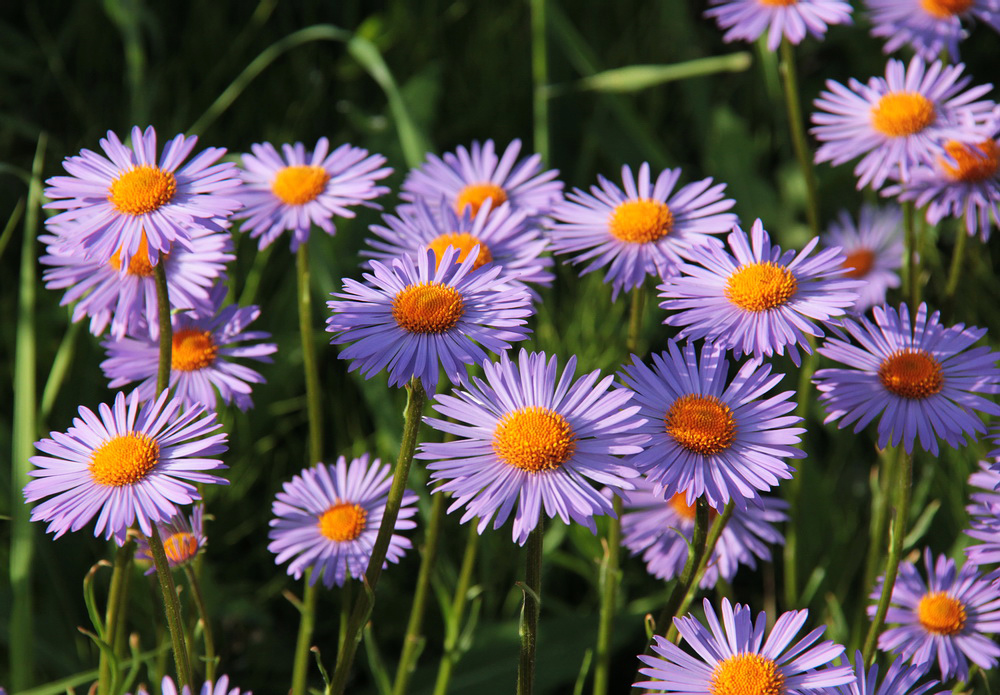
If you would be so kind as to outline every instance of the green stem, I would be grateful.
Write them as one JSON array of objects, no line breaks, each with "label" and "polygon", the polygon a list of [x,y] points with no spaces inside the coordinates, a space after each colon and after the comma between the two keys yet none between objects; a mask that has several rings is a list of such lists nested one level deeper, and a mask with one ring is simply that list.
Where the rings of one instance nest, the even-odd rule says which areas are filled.
[{"label": "green stem", "polygon": [[164,603],[165,612],[172,643],[177,674],[177,684],[179,690],[192,687],[191,670],[185,641],[181,611],[174,582],[171,573],[168,560],[157,527],[153,524],[148,538],[150,551],[153,559]]},{"label": "green stem", "polygon": [[915,314],[919,304],[920,290],[917,275],[919,271],[919,266],[915,219],[915,208],[912,202],[907,201],[903,203],[905,241],[907,274],[904,294],[909,304],[911,315]]},{"label": "green stem", "polygon": [[812,156],[807,140],[802,118],[793,47],[786,37],[781,43],[779,71],[781,75],[790,132],[794,150],[806,185],[807,197],[806,211],[809,225],[814,235],[819,234],[819,204],[817,184],[812,162]]},{"label": "green stem", "polygon": [[421,563],[406,633],[392,691],[393,695],[404,695],[425,639],[421,632],[427,598],[429,594],[431,573],[434,566],[445,509],[445,494],[434,494],[430,518],[421,555]]},{"label": "green stem", "polygon": [[[123,623],[122,616],[124,609],[124,599],[127,594],[126,590],[129,577],[128,573],[131,566],[135,545],[132,539],[128,538],[125,544],[117,550],[114,562],[105,615],[105,641],[116,651],[116,643],[119,630]],[[110,692],[112,678],[111,665],[102,649],[99,660],[99,681],[98,694],[105,695]]]},{"label": "green stem", "polygon": [[157,377],[157,395],[169,387],[172,361],[172,327],[168,285],[162,256],[154,267],[154,275],[156,290],[159,333],[159,355]]},{"label": "green stem", "polygon": [[689,547],[687,560],[681,574],[672,591],[657,623],[659,630],[666,624],[670,624],[673,618],[677,615],[684,597],[693,585],[697,569],[705,553],[708,533],[709,508],[707,500],[703,497],[699,497],[696,502],[695,524],[692,536],[692,541]]},{"label": "green stem", "polygon": [[210,619],[197,576],[189,562],[183,565],[198,611],[203,632],[205,669],[205,680],[215,683],[216,660],[213,636]]},{"label": "green stem", "polygon": [[312,311],[309,260],[307,243],[301,243],[297,251],[297,274],[298,308],[306,386],[309,432],[309,454],[308,465],[311,466],[323,460],[323,442],[322,395],[311,316]]},{"label": "green stem", "polygon": [[875,614],[864,643],[863,655],[866,668],[873,663],[877,639],[884,625],[902,555],[912,486],[912,454],[906,454],[901,457],[897,471],[898,475],[898,483],[895,516],[890,531],[890,544],[882,590]]},{"label": "green stem", "polygon": [[445,628],[444,650],[436,679],[433,695],[446,695],[449,685],[453,669],[460,656],[458,645],[465,611],[467,605],[480,535],[477,528],[476,519],[468,523],[467,542],[447,624]]},{"label": "green stem", "polygon": [[339,653],[330,688],[333,695],[343,695],[364,624],[367,620],[374,604],[374,595],[394,528],[408,479],[410,468],[415,450],[426,394],[419,377],[413,377],[407,387],[408,393],[403,434],[399,455],[384,514],[365,575],[365,586],[358,594]]},{"label": "green stem", "polygon": [[292,686],[291,691],[293,695],[304,695],[307,691],[307,681],[309,664],[313,657],[310,651],[315,622],[315,615],[319,591],[318,582],[313,584],[311,580],[312,568],[306,571],[304,582],[304,592],[302,602],[300,606],[300,621],[293,665]]},{"label": "green stem", "polygon": [[898,448],[894,449],[890,448],[883,451],[880,456],[881,461],[878,467],[878,494],[873,494],[872,505],[872,520],[870,529],[868,550],[866,556],[864,579],[864,596],[869,595],[877,577],[880,552],[886,547],[887,539],[887,530],[892,491],[896,481],[896,469],[902,449]]},{"label": "green stem", "polygon": [[531,22],[531,41],[533,92],[534,148],[541,156],[546,165],[550,160],[547,42],[547,14],[546,10],[547,0],[530,0]]},{"label": "green stem", "polygon": [[352,605],[353,590],[356,583],[353,578],[347,577],[344,584],[341,589],[341,604],[337,646],[338,652],[342,647],[346,634],[348,624]]},{"label": "green stem", "polygon": [[544,530],[543,520],[540,516],[538,523],[528,537],[526,552],[525,590],[520,629],[520,648],[516,695],[533,695],[538,627],[538,620],[540,609],[542,553]]},{"label": "green stem", "polygon": [[958,285],[966,247],[968,235],[963,225],[960,224],[957,233],[956,243],[953,250],[949,273],[945,290],[946,297],[949,304],[953,301]]}]

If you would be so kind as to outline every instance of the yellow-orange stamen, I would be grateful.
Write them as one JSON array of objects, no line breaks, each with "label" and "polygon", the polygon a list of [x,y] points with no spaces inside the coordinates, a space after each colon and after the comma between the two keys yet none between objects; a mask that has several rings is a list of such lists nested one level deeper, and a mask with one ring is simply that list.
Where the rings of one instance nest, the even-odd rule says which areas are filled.
[{"label": "yellow-orange stamen", "polygon": [[131,215],[140,215],[152,212],[170,202],[177,190],[176,179],[172,173],[149,165],[142,165],[123,173],[111,182],[108,191],[108,200],[118,212]]},{"label": "yellow-orange stamen", "polygon": [[845,274],[848,278],[859,279],[868,275],[874,263],[876,257],[874,251],[868,248],[860,247],[848,253],[842,267],[846,269]]},{"label": "yellow-orange stamen", "polygon": [[717,663],[709,680],[709,695],[783,695],[786,691],[784,676],[775,661],[759,654],[751,653],[741,653],[729,657]]},{"label": "yellow-orange stamen", "polygon": [[211,332],[195,328],[186,328],[175,331],[172,338],[171,366],[173,370],[184,371],[194,371],[203,369],[213,364],[217,356],[218,348],[213,339]]},{"label": "yellow-orange stamen", "polygon": [[674,215],[665,203],[649,199],[626,200],[614,208],[608,222],[610,232],[615,238],[628,243],[650,243],[667,235],[673,230]]},{"label": "yellow-orange stamen", "polygon": [[929,14],[934,17],[940,19],[949,19],[954,16],[968,11],[974,5],[974,0],[920,0],[921,7]]},{"label": "yellow-orange stamen", "polygon": [[935,122],[936,116],[933,103],[924,95],[913,92],[891,92],[882,96],[871,110],[871,121],[873,128],[883,134],[893,137],[905,137],[919,132]]},{"label": "yellow-orange stamen", "polygon": [[479,252],[473,264],[473,269],[477,269],[493,260],[489,247],[480,239],[468,233],[447,233],[438,236],[427,245],[434,252],[436,260],[436,266],[440,265],[441,260],[448,247],[454,247],[460,251],[454,262],[460,263],[465,261],[472,249],[479,245]]},{"label": "yellow-orange stamen", "polygon": [[967,616],[964,605],[958,600],[944,592],[929,592],[920,599],[917,610],[918,619],[923,627],[929,632],[942,635],[950,635],[961,631],[965,624]]},{"label": "yellow-orange stamen", "polygon": [[171,535],[163,541],[164,549],[166,556],[170,562],[176,565],[182,564],[193,558],[198,549],[198,540],[194,534],[186,532],[179,532]]},{"label": "yellow-orange stamen", "polygon": [[942,390],[944,381],[940,362],[923,349],[907,348],[893,352],[881,362],[878,372],[879,380],[885,388],[892,393],[908,399],[922,399],[937,394]]},{"label": "yellow-orange stamen", "polygon": [[321,534],[328,539],[338,542],[352,541],[358,538],[365,529],[368,512],[360,505],[347,502],[338,502],[320,516],[318,523]]},{"label": "yellow-orange stamen", "polygon": [[119,487],[139,482],[155,467],[159,459],[160,448],[156,439],[148,435],[135,432],[130,432],[116,437],[105,442],[93,452],[89,466],[91,477],[98,484],[111,487]]},{"label": "yellow-orange stamen", "polygon": [[[154,267],[149,261],[149,249],[146,235],[143,231],[141,235],[139,247],[137,251],[130,259],[128,267],[126,272],[130,275],[144,277],[151,277],[154,273]],[[118,272],[121,268],[121,263],[120,254],[122,249],[120,247],[109,260],[109,265]],[[163,254],[163,258],[167,258],[167,254]]]},{"label": "yellow-orange stamen", "polygon": [[455,326],[464,313],[464,302],[460,293],[452,287],[438,283],[429,283],[425,282],[408,286],[396,294],[392,303],[392,316],[400,327],[411,333],[444,333]]},{"label": "yellow-orange stamen", "polygon": [[953,180],[972,183],[988,180],[996,176],[1000,165],[1000,147],[994,140],[988,140],[976,145],[972,145],[950,141],[945,144],[945,149],[955,164],[943,157],[939,158],[939,162],[946,173]]},{"label": "yellow-orange stamen", "polygon": [[506,191],[499,185],[489,182],[467,184],[456,196],[455,210],[461,216],[467,208],[471,208],[471,214],[474,218],[487,198],[492,199],[491,209],[496,207],[507,201]]},{"label": "yellow-orange stamen", "polygon": [[283,202],[288,205],[302,205],[316,199],[323,192],[330,177],[323,167],[310,165],[287,166],[278,171],[271,185],[272,192]]},{"label": "yellow-orange stamen", "polygon": [[787,267],[768,262],[746,264],[740,267],[728,278],[725,289],[725,295],[736,306],[746,311],[759,312],[777,308],[788,302],[795,294],[798,288],[797,279]]},{"label": "yellow-orange stamen", "polygon": [[680,445],[693,452],[704,455],[714,455],[730,447],[735,439],[736,433],[736,424],[730,408],[716,397],[709,395],[687,394],[676,399],[671,405],[664,419],[666,432]]},{"label": "yellow-orange stamen", "polygon": [[757,0],[762,5],[768,7],[783,7],[792,5],[796,4],[798,0]]},{"label": "yellow-orange stamen", "polygon": [[570,459],[575,450],[575,435],[570,425],[562,415],[541,406],[528,406],[505,414],[496,425],[493,438],[493,450],[501,461],[531,473],[554,470]]}]

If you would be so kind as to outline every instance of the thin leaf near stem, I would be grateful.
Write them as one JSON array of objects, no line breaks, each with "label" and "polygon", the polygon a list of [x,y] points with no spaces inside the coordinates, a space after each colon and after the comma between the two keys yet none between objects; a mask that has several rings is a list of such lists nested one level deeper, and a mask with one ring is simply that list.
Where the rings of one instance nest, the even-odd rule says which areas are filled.
[{"label": "thin leaf near stem", "polygon": [[540,610],[542,552],[544,529],[543,517],[540,516],[538,523],[529,535],[526,547],[526,566],[524,591],[520,629],[520,650],[517,683],[517,695],[533,695],[538,627],[538,619]]},{"label": "thin leaf near stem", "polygon": [[297,279],[297,298],[298,312],[305,378],[308,415],[308,466],[312,466],[322,461],[323,453],[323,430],[322,391],[320,382],[312,322],[311,280],[309,262],[308,243],[301,243],[298,248],[296,257]]},{"label": "thin leaf near stem", "polygon": [[197,575],[189,563],[184,563],[184,570],[195,601],[202,627],[204,645],[205,681],[215,682],[215,675],[217,660],[215,653],[213,635],[210,618]]},{"label": "thin leaf near stem", "polygon": [[307,692],[308,668],[311,660],[310,651],[315,622],[315,616],[319,590],[318,583],[311,582],[312,568],[308,568],[305,573],[303,599],[299,605],[300,615],[300,621],[293,666],[291,695],[303,695]]},{"label": "thin leaf near stem", "polygon": [[[124,545],[116,551],[105,614],[104,631],[103,637],[112,650],[117,651],[116,644],[120,630],[124,627],[125,598],[127,597],[127,586],[135,548],[134,540],[130,536]],[[99,664],[99,683],[98,692],[102,695],[110,692],[113,677],[110,660],[103,658],[103,652]]]},{"label": "thin leaf near stem", "polygon": [[468,602],[475,560],[480,537],[475,518],[468,523],[467,541],[462,563],[445,629],[444,652],[441,659],[435,684],[433,695],[447,695],[452,671],[460,656],[459,642],[462,632],[465,610]]},{"label": "thin leaf near stem", "polygon": [[795,62],[794,48],[786,37],[781,42],[779,70],[781,76],[790,133],[793,146],[806,187],[806,212],[809,225],[814,235],[819,235],[819,203],[817,182],[812,162],[812,156],[803,125]]}]

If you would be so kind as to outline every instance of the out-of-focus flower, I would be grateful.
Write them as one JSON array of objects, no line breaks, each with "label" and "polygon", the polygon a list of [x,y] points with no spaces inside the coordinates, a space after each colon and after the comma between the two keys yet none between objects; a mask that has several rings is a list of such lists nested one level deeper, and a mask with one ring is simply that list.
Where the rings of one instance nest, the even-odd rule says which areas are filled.
[{"label": "out-of-focus flower", "polygon": [[[204,504],[196,503],[190,516],[180,512],[165,523],[156,523],[157,529],[163,543],[165,555],[171,568],[182,566],[192,561],[207,546],[207,539],[204,533]],[[147,537],[140,537],[137,542],[136,559],[153,562]],[[157,569],[152,565],[146,572],[147,575],[154,573]]]},{"label": "out-of-focus flower", "polygon": [[872,23],[872,36],[886,39],[883,52],[890,55],[907,44],[924,60],[931,61],[936,59],[947,49],[952,62],[959,62],[959,43],[968,34],[961,21],[982,22],[1000,32],[1000,3],[996,0],[864,0]]},{"label": "out-of-focus flower", "polygon": [[726,30],[723,40],[730,42],[739,40],[753,42],[766,33],[768,50],[777,51],[783,37],[793,44],[799,44],[808,35],[822,40],[829,25],[850,24],[852,9],[850,4],[842,0],[709,0],[713,7],[705,12],[705,16],[714,17],[720,28]]},{"label": "out-of-focus flower", "polygon": [[888,290],[900,286],[900,279],[897,273],[902,264],[904,246],[901,209],[894,205],[882,207],[866,204],[861,207],[857,225],[846,210],[842,210],[820,240],[825,247],[839,247],[846,257],[843,263],[847,277],[861,281],[859,296],[854,308],[857,313],[863,313],[871,307],[884,304]]}]

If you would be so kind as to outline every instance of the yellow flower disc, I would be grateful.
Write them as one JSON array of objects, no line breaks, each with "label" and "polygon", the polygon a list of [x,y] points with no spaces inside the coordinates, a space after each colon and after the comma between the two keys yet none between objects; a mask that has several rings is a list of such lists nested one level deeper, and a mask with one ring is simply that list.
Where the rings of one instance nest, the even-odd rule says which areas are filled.
[{"label": "yellow flower disc", "polygon": [[271,189],[275,196],[288,205],[302,205],[316,199],[323,192],[330,177],[322,166],[301,165],[299,166],[288,166],[278,171],[271,185]]},{"label": "yellow flower disc", "polygon": [[930,100],[921,94],[913,92],[891,92],[882,96],[876,106],[871,109],[871,122],[874,129],[882,134],[894,137],[905,137],[919,132],[935,122],[936,116],[934,106]]},{"label": "yellow flower disc", "polygon": [[775,661],[759,654],[749,653],[742,653],[728,657],[716,665],[710,678],[708,692],[712,695],[783,695],[786,691],[784,676]]},{"label": "yellow flower disc", "polygon": [[171,535],[163,541],[165,555],[173,564],[178,565],[186,563],[193,558],[198,549],[198,542],[196,536],[191,533],[185,532],[179,532]]},{"label": "yellow flower disc", "polygon": [[218,348],[213,339],[211,332],[195,328],[187,328],[174,332],[172,340],[171,369],[179,371],[194,371],[203,369],[213,364],[217,356]]},{"label": "yellow flower disc", "polygon": [[91,477],[98,484],[109,487],[119,487],[139,482],[155,467],[159,459],[160,448],[156,439],[145,434],[131,432],[126,434],[117,436],[105,442],[93,452],[89,466]]},{"label": "yellow flower disc", "polygon": [[782,306],[794,296],[798,288],[797,279],[787,267],[768,262],[746,264],[740,267],[728,278],[725,289],[725,296],[736,306],[746,311],[753,312],[765,311]]},{"label": "yellow flower disc", "polygon": [[994,140],[988,140],[976,145],[970,145],[953,141],[946,143],[945,148],[948,154],[955,161],[955,165],[943,157],[939,158],[939,163],[950,178],[956,181],[972,183],[988,180],[996,176],[1000,162],[1000,148]]},{"label": "yellow flower disc", "polygon": [[501,461],[525,471],[535,473],[556,469],[570,459],[575,450],[575,435],[570,425],[562,415],[541,406],[528,406],[505,414],[496,425],[493,438],[493,450]]},{"label": "yellow flower disc", "polygon": [[671,405],[664,419],[666,432],[679,444],[690,451],[703,455],[713,455],[723,451],[731,446],[736,437],[736,424],[731,409],[717,398],[711,395],[687,394],[676,399]]},{"label": "yellow flower disc", "polygon": [[618,205],[612,212],[608,223],[610,232],[615,238],[628,243],[649,243],[668,235],[673,229],[674,217],[668,206],[663,202],[647,199],[628,200]]},{"label": "yellow flower disc", "polygon": [[475,217],[483,203],[488,199],[492,199],[491,209],[497,207],[508,200],[505,190],[499,185],[488,182],[483,183],[475,183],[466,185],[456,196],[455,207],[457,214],[462,215],[467,208],[471,208],[471,216]]},{"label": "yellow flower disc", "polygon": [[173,174],[150,165],[141,165],[122,174],[111,182],[108,192],[108,200],[118,212],[131,215],[140,215],[152,212],[170,202],[177,190],[176,180]]},{"label": "yellow flower disc", "polygon": [[396,294],[392,302],[392,316],[400,327],[411,333],[443,333],[453,328],[464,314],[464,302],[460,293],[452,287],[438,283],[429,283],[425,282],[407,286]]},{"label": "yellow flower disc", "polygon": [[944,592],[929,592],[920,599],[917,609],[918,618],[922,626],[929,632],[942,635],[950,635],[961,631],[966,623],[967,614],[964,606],[960,601]]},{"label": "yellow flower disc", "polygon": [[950,18],[968,11],[974,4],[974,0],[920,0],[921,7],[929,14],[939,19],[950,19]]},{"label": "yellow flower disc", "polygon": [[347,502],[341,502],[332,506],[319,517],[318,525],[322,535],[332,541],[341,542],[356,540],[366,528],[367,511],[360,505]]},{"label": "yellow flower disc", "polygon": [[859,247],[847,254],[843,266],[846,270],[845,274],[848,278],[859,279],[868,275],[872,268],[876,257],[874,251],[867,248]]},{"label": "yellow flower disc", "polygon": [[922,399],[939,393],[943,387],[943,377],[941,364],[925,350],[908,348],[895,351],[881,362],[878,372],[880,382],[891,393],[909,399]]},{"label": "yellow flower disc", "polygon": [[480,239],[468,233],[447,233],[438,236],[427,245],[435,253],[436,267],[440,265],[441,260],[448,247],[454,247],[460,251],[454,262],[460,263],[464,262],[474,247],[479,246],[479,253],[473,264],[473,269],[477,269],[493,260],[489,247]]}]

